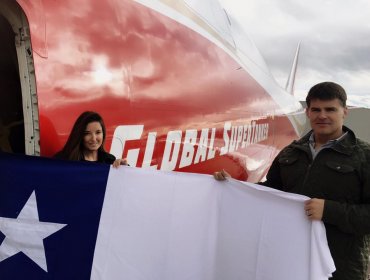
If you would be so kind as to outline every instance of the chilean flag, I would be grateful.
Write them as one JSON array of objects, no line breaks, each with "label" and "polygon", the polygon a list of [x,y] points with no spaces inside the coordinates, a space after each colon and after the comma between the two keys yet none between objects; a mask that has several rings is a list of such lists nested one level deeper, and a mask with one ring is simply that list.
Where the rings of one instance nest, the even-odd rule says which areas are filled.
[{"label": "chilean flag", "polygon": [[218,182],[208,175],[171,172],[125,167],[114,169],[108,165],[85,162],[70,162],[46,158],[0,153],[0,280],[35,279],[69,279],[186,280],[220,280],[233,279],[316,280],[327,279],[335,269],[327,244],[324,225],[320,222],[311,222],[305,216],[303,206],[306,197],[281,192],[257,185],[230,179],[224,182]]}]

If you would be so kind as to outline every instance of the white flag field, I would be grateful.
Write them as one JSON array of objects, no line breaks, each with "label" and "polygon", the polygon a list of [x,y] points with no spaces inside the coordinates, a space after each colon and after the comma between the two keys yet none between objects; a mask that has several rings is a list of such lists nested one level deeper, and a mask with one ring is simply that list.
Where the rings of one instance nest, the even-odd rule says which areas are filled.
[{"label": "white flag field", "polygon": [[308,197],[282,192],[254,184],[237,181],[232,179],[222,182],[215,181],[212,176],[206,175],[138,169],[128,167],[110,170],[100,219],[91,272],[91,279],[164,280],[235,280],[239,279],[252,280],[316,280],[327,279],[335,269],[327,243],[325,229],[322,222],[308,220],[304,212],[304,202]]}]

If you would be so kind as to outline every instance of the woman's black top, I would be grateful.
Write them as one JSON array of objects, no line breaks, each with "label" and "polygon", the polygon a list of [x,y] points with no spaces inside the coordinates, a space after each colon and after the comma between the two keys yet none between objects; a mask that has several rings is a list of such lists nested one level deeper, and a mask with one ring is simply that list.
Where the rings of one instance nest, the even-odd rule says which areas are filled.
[{"label": "woman's black top", "polygon": [[[116,157],[108,152],[98,151],[98,160],[93,162],[112,164],[116,159]],[[54,155],[54,158],[63,159],[67,159],[61,154],[63,153],[59,152]],[[88,160],[82,159],[80,160],[82,161],[86,161]]]}]

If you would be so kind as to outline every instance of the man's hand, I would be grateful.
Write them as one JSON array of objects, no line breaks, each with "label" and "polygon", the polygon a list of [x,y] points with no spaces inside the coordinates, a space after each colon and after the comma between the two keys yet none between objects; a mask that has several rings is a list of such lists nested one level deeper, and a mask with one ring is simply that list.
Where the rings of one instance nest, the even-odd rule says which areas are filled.
[{"label": "man's hand", "polygon": [[324,199],[320,199],[314,198],[309,200],[308,199],[305,203],[305,207],[304,208],[306,212],[306,214],[310,220],[322,220],[324,208],[325,201]]},{"label": "man's hand", "polygon": [[213,174],[215,179],[219,181],[223,181],[227,179],[226,178],[230,177],[231,179],[231,175],[228,173],[223,169],[224,170],[222,170],[218,172],[216,172]]}]

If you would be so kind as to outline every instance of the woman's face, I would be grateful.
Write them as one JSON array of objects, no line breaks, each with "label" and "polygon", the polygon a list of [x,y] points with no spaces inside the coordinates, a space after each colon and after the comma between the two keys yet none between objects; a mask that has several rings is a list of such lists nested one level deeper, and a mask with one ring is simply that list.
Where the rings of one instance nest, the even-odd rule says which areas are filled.
[{"label": "woman's face", "polygon": [[102,144],[103,140],[103,130],[101,125],[100,122],[92,122],[87,125],[87,126],[84,132],[83,143],[84,149],[91,152],[96,151],[99,149]]}]

